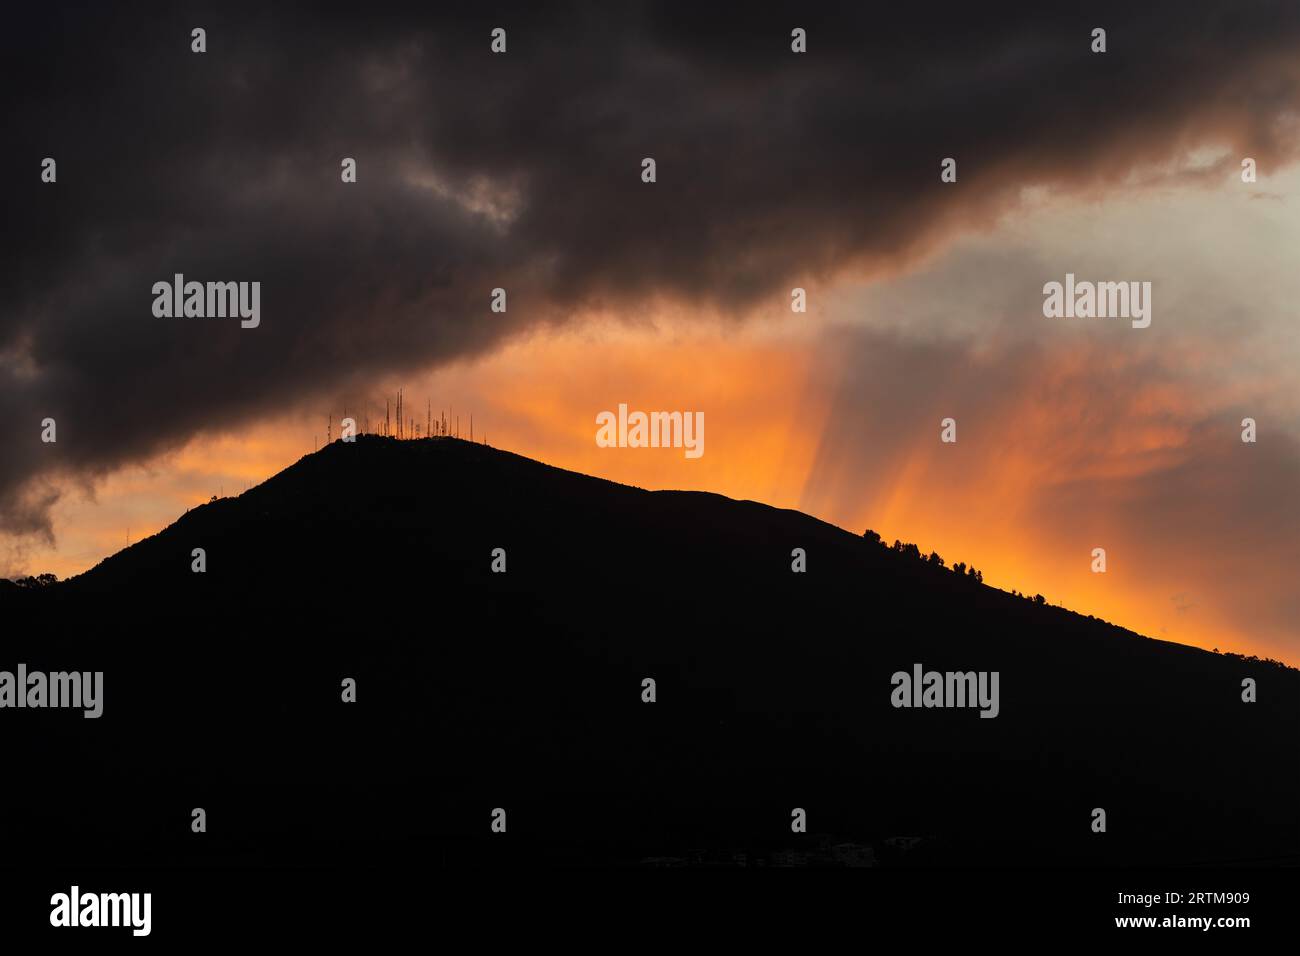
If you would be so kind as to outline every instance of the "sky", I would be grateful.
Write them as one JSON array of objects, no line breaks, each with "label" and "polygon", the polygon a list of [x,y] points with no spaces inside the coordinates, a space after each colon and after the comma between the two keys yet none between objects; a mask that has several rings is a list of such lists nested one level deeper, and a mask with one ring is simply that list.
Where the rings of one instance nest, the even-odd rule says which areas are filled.
[{"label": "sky", "polygon": [[[422,421],[426,399],[495,446],[643,488],[695,488],[802,510],[856,532],[869,528],[981,568],[988,584],[1027,592],[1160,638],[1300,662],[1300,269],[1299,8],[1288,4],[1001,5],[995,15],[957,4],[881,12],[859,4],[627,5],[312,8],[169,5],[132,11],[32,11],[2,39],[10,79],[0,90],[12,133],[4,150],[0,410],[13,432],[0,459],[0,575],[79,572],[215,494],[238,494],[314,449],[346,407],[378,419],[399,386]],[[261,323],[154,316],[152,286],[178,272],[202,280],[262,282]],[[596,414],[619,407],[704,412],[705,454],[597,446]],[[1072,273],[1081,280],[1151,282],[1151,327],[1112,318],[1046,318],[1043,286]],[[791,52],[792,28],[807,30],[807,53]],[[57,182],[41,182],[42,158],[57,159]],[[356,158],[357,182],[341,182],[342,158]],[[807,290],[807,312],[791,312],[792,288]],[[40,441],[45,417],[58,421],[58,442]],[[193,27],[206,28],[206,53],[191,52]],[[489,49],[496,26],[508,31],[505,54]],[[1090,570],[1095,547],[1107,549],[1107,573]],[[1106,28],[1107,52],[1091,51],[1093,28]],[[489,310],[496,287],[507,289],[507,312]],[[957,442],[939,441],[943,419],[955,419]],[[1257,442],[1241,442],[1244,417],[1257,421]],[[656,182],[642,182],[642,158],[656,159]],[[956,182],[940,179],[943,158],[956,158]],[[1256,161],[1257,181],[1242,182],[1244,157]]]}]

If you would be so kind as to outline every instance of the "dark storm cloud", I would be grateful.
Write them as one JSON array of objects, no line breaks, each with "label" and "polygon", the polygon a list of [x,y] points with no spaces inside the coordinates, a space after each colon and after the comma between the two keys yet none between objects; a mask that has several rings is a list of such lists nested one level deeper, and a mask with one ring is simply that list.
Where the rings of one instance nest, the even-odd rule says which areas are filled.
[{"label": "dark storm cloud", "polygon": [[[787,294],[793,278],[884,267],[1000,210],[1028,183],[1101,184],[1216,133],[1268,164],[1291,150],[1282,119],[1296,104],[1300,9],[1293,4],[1222,5],[1179,2],[979,11],[974,4],[889,6],[663,4],[500,7],[354,4],[325,8],[140,7],[11,13],[4,40],[3,298],[0,326],[0,411],[12,434],[0,463],[0,529],[48,532],[49,474],[93,475],[163,450],[206,428],[229,426],[378,375],[485,351],[519,326],[662,293],[742,314],[765,296]],[[155,319],[150,286],[178,271],[193,279],[262,282],[262,327],[248,331],[229,319]],[[59,421],[59,444],[41,445],[37,425],[47,415]],[[509,53],[494,57],[487,36],[495,25],[509,30]],[[939,184],[939,160],[958,157],[959,184]],[[487,311],[494,286],[510,290],[507,315]],[[357,157],[359,183],[339,183],[341,157]],[[790,53],[791,27],[808,29],[809,54]],[[1109,53],[1089,53],[1092,27],[1108,29]],[[58,184],[38,182],[42,157],[58,160]],[[207,29],[208,53],[190,53],[189,30]],[[640,183],[640,159],[658,160],[658,183]]]}]

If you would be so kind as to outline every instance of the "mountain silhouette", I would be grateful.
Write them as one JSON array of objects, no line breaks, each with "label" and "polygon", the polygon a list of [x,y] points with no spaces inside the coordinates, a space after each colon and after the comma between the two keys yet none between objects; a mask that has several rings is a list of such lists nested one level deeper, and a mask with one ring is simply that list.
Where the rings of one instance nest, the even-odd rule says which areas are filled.
[{"label": "mountain silhouette", "polygon": [[[244,494],[203,505],[74,579],[38,588],[0,587],[5,669],[104,671],[104,716],[36,709],[0,710],[12,786],[0,788],[0,829],[11,853],[37,847],[68,862],[404,862],[416,865],[763,863],[926,865],[1283,862],[1300,854],[1300,775],[1292,742],[1300,713],[1300,671],[1159,641],[1068,610],[1027,601],[797,512],[700,492],[643,491],[451,438],[404,441],[365,436],[325,447]],[[893,707],[891,676],[923,669],[1000,674],[998,716],[984,720],[977,709]],[[206,810],[207,833],[191,832],[192,809]],[[1256,681],[1258,702],[1242,702],[1242,679]],[[791,832],[793,809],[806,811],[807,833]],[[506,810],[507,832],[491,832],[493,809]],[[356,681],[356,703],[341,700],[343,680]],[[795,548],[806,553],[806,572],[791,572]],[[1094,809],[1105,809],[1106,833],[1093,832]],[[642,701],[644,679],[655,680],[655,702]],[[494,549],[504,549],[505,573],[493,572]],[[193,572],[194,549],[203,549],[206,571]]]}]

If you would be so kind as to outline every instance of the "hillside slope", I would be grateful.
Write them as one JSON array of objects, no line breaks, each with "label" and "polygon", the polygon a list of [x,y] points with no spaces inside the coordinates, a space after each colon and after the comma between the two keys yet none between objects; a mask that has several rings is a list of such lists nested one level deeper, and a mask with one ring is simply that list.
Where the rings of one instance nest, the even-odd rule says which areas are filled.
[{"label": "hillside slope", "polygon": [[[107,704],[99,721],[56,711],[3,711],[0,720],[32,786],[1,796],[6,841],[60,846],[71,858],[205,861],[401,860],[425,863],[841,860],[855,855],[890,864],[1277,861],[1300,854],[1300,775],[1292,742],[1300,717],[1300,673],[1153,640],[1059,608],[1037,605],[901,555],[801,513],[695,492],[649,492],[563,471],[506,452],[450,439],[400,442],[366,437],[322,449],[241,496],[206,504],[70,582],[1,598],[7,634],[1,668],[104,670]],[[924,670],[999,672],[999,716],[982,720],[976,709],[892,707],[891,675]],[[190,808],[207,809],[209,833],[190,833]],[[490,833],[490,811],[507,809],[508,834]],[[1259,703],[1241,702],[1242,678],[1257,680]],[[807,810],[809,833],[790,832],[794,807]],[[340,702],[340,681],[357,680],[357,703]],[[791,549],[807,551],[807,573],[791,573]],[[1090,830],[1096,807],[1107,810],[1107,833]],[[207,572],[191,572],[193,548],[205,549]],[[657,683],[656,702],[641,701],[645,677]],[[506,573],[491,571],[495,548],[505,549]]]}]

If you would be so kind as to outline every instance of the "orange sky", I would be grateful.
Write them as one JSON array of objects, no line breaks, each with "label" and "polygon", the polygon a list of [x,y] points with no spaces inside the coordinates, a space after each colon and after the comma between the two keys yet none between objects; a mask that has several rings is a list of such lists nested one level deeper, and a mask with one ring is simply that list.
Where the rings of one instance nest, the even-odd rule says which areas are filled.
[{"label": "orange sky", "polygon": [[[834,493],[815,491],[810,474],[828,430],[829,396],[814,337],[771,328],[738,341],[723,327],[689,333],[622,329],[541,334],[517,341],[487,360],[437,372],[405,385],[410,407],[423,410],[425,396],[457,395],[465,434],[474,411],[476,434],[493,444],[549,463],[642,487],[700,489],[806,511],[858,533],[866,527],[980,567],[990,585],[1044,595],[1051,601],[1158,637],[1227,650],[1283,655],[1284,649],[1243,633],[1211,606],[1178,609],[1179,576],[1166,562],[1157,574],[1128,557],[1134,546],[1123,527],[1099,522],[1090,537],[1064,542],[1036,524],[1033,504],[1068,464],[1086,451],[1100,476],[1160,466],[1162,454],[1175,454],[1186,436],[1152,427],[1125,433],[1127,446],[1107,447],[1096,436],[1078,435],[1077,442],[1096,445],[1062,451],[1052,427],[1061,408],[1025,406],[998,427],[1020,436],[1016,448],[994,447],[960,433],[956,447],[938,442],[939,418],[886,466],[886,481],[865,482],[857,498],[841,480],[820,483]],[[236,433],[200,440],[146,469],[129,469],[104,481],[94,501],[72,497],[60,505],[61,546],[32,562],[63,576],[85,569],[106,553],[163,527],[184,510],[220,492],[234,495],[297,459],[325,430],[322,420],[273,421]],[[594,444],[595,414],[622,401],[634,408],[700,410],[706,413],[705,455],[690,461],[677,449],[601,449]],[[1103,576],[1089,571],[1091,547],[1106,546],[1111,569]],[[1043,375],[1068,375],[1067,367]]]},{"label": "orange sky", "polygon": [[[1281,201],[1251,202],[1229,186],[1223,190],[1106,205],[1035,200],[1031,210],[909,272],[855,286],[842,277],[809,283],[810,312],[793,316],[785,299],[745,321],[693,315],[687,307],[641,308],[633,321],[594,317],[525,332],[484,358],[370,385],[372,420],[400,385],[420,421],[428,397],[492,444],[548,463],[642,487],[698,489],[795,508],[859,533],[867,527],[979,567],[989,585],[1026,592],[1154,637],[1300,662],[1295,620],[1298,507],[1294,430],[1300,391],[1293,312],[1300,285],[1277,268],[1277,243],[1300,231]],[[339,393],[300,413],[199,437],[175,453],[109,475],[93,486],[68,486],[54,511],[57,543],[28,540],[6,557],[11,569],[75,574],[217,493],[235,494],[293,462],[324,437],[326,414],[366,399]],[[1044,324],[1038,288],[1067,268],[1113,278],[1151,276],[1158,290],[1156,320],[1148,331]],[[624,403],[632,409],[705,412],[705,455],[688,460],[679,449],[605,449],[595,445],[596,415]],[[1244,407],[1263,422],[1259,446],[1241,444],[1238,425]],[[1232,229],[1232,241],[1195,235],[1186,224],[1211,221]],[[959,421],[956,445],[939,443],[940,420],[950,414]],[[1108,573],[1090,572],[1092,548],[1107,548]],[[1299,176],[1269,184],[1289,194]]]}]

